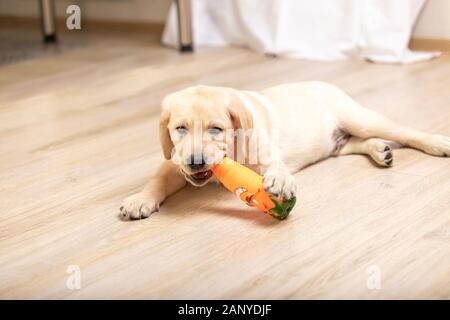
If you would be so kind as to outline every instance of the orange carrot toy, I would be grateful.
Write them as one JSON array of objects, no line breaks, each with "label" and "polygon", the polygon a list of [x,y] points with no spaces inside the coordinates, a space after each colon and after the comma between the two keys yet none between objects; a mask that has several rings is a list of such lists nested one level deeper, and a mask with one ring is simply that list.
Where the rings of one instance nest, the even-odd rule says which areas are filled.
[{"label": "orange carrot toy", "polygon": [[225,157],[222,162],[214,167],[212,171],[221,183],[230,191],[234,193],[249,206],[255,206],[264,212],[269,214],[273,217],[281,220],[285,219],[289,214],[296,202],[296,198],[294,197],[279,203],[276,199],[271,197],[264,189],[263,184],[263,177],[250,169],[234,161],[229,158]]}]

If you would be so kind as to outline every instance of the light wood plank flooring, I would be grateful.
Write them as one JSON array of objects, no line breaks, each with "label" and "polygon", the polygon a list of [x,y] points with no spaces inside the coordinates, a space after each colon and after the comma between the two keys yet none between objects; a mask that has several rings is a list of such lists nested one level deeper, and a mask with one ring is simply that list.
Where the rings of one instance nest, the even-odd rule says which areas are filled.
[{"label": "light wood plank flooring", "polygon": [[[359,60],[327,63],[268,58],[243,49],[210,49],[184,56],[153,41],[120,38],[93,42],[77,49],[0,67],[0,298],[61,298],[65,299],[92,298],[363,298],[450,298],[450,159],[432,157],[410,149],[394,150],[394,168],[384,169],[376,168],[366,157],[358,155],[332,158],[307,168],[296,175],[300,191],[298,205],[287,221],[279,222],[243,204],[219,185],[196,189],[188,187],[167,200],[160,212],[143,221],[122,222],[118,217],[118,209],[124,197],[138,191],[151,175],[162,158],[157,136],[159,102],[166,93],[199,83],[250,89],[260,89],[283,82],[321,79],[340,86],[362,104],[405,124],[420,129],[450,135],[450,58],[447,54],[433,61],[406,66],[378,65]],[[67,287],[70,266],[80,267],[82,288],[74,291]]]}]

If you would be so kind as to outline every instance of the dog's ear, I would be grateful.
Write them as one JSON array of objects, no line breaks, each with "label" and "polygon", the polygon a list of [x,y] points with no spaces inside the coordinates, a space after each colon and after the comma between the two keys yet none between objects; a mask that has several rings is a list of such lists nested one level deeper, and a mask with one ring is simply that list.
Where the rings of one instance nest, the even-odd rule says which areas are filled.
[{"label": "dog's ear", "polygon": [[167,109],[163,108],[160,119],[159,124],[159,132],[160,142],[164,156],[167,160],[171,159],[172,151],[174,147],[173,143],[170,137],[168,126],[169,121],[170,117],[170,111]]},{"label": "dog's ear", "polygon": [[249,109],[249,106],[245,105],[250,103],[247,97],[243,96],[243,94],[233,93],[231,96],[228,108],[229,110],[230,116],[234,129],[239,129],[248,130],[253,128],[253,117]]},{"label": "dog's ear", "polygon": [[243,94],[236,92],[231,92],[228,109],[233,127],[234,131],[233,136],[233,151],[235,160],[241,163],[246,163],[248,159],[249,145],[249,140],[253,135],[253,116],[250,110],[251,106],[251,101]]}]

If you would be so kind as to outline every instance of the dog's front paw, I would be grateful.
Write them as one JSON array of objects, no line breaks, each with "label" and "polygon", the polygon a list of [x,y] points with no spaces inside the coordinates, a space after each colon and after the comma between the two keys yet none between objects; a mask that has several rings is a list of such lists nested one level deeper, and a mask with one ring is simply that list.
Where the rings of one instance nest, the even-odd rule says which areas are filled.
[{"label": "dog's front paw", "polygon": [[275,197],[280,198],[286,200],[290,199],[296,195],[296,183],[295,179],[291,174],[283,172],[278,172],[268,171],[264,176],[264,189],[268,192]]},{"label": "dog's front paw", "polygon": [[159,211],[159,203],[147,195],[145,195],[142,193],[138,193],[129,197],[124,200],[120,209],[120,213],[122,218],[135,220],[136,219],[141,219],[149,217],[153,213]]}]

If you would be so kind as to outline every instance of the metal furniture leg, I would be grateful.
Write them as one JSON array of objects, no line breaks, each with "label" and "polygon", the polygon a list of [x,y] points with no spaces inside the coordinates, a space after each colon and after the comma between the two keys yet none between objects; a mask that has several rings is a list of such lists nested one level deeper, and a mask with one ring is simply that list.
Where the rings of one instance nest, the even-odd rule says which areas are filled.
[{"label": "metal furniture leg", "polygon": [[53,0],[39,0],[40,5],[41,25],[43,36],[43,41],[46,43],[53,43],[57,41],[56,34],[56,29],[54,9],[54,5]]},{"label": "metal furniture leg", "polygon": [[192,28],[191,17],[191,5],[190,0],[176,0],[177,11],[178,23],[178,29],[179,51],[182,52],[192,52],[193,50]]}]

